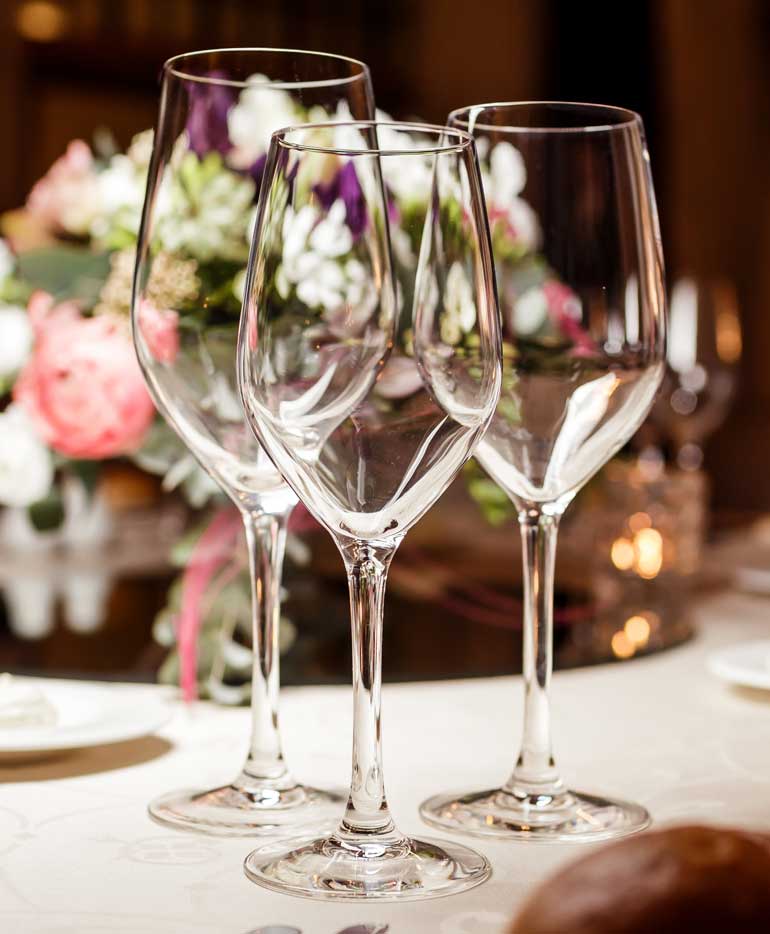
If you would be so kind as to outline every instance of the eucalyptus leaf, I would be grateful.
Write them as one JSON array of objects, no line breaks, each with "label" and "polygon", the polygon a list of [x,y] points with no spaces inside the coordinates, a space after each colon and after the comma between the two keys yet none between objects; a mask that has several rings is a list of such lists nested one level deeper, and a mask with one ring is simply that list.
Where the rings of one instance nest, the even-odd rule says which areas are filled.
[{"label": "eucalyptus leaf", "polygon": [[178,685],[180,680],[180,668],[178,654],[174,651],[167,655],[160,667],[157,674],[158,683],[172,685]]},{"label": "eucalyptus leaf", "polygon": [[64,505],[58,489],[54,487],[46,497],[28,506],[28,516],[31,523],[38,532],[47,532],[56,530],[61,526],[65,518]]},{"label": "eucalyptus leaf", "polygon": [[34,289],[41,289],[51,294],[56,301],[71,299],[78,300],[88,309],[94,305],[110,271],[110,253],[93,253],[89,248],[74,246],[57,246],[37,249],[22,253],[18,258],[18,272],[21,278]]},{"label": "eucalyptus leaf", "polygon": [[83,485],[89,498],[94,495],[99,479],[101,465],[99,461],[91,460],[73,460],[68,463],[69,471],[78,478]]},{"label": "eucalyptus leaf", "polygon": [[168,426],[165,422],[158,418],[154,420],[145,435],[140,449],[134,456],[134,461],[143,469],[151,473],[163,475],[177,462],[188,454],[187,450],[178,437]]},{"label": "eucalyptus leaf", "polygon": [[207,528],[210,518],[207,517],[185,532],[183,536],[176,541],[172,547],[170,558],[173,565],[184,569],[191,558],[194,549],[198,541]]},{"label": "eucalyptus leaf", "polygon": [[0,282],[0,303],[9,305],[26,306],[31,291],[28,284],[20,280],[14,275],[7,277],[4,281]]}]

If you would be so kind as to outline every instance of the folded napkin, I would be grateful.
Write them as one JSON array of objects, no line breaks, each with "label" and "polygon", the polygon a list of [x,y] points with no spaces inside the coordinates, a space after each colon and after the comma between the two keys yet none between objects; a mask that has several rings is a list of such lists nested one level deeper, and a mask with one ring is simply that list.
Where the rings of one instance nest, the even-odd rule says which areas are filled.
[{"label": "folded napkin", "polygon": [[38,688],[26,681],[5,673],[0,675],[0,729],[19,727],[42,726],[53,726],[57,721],[57,711]]}]

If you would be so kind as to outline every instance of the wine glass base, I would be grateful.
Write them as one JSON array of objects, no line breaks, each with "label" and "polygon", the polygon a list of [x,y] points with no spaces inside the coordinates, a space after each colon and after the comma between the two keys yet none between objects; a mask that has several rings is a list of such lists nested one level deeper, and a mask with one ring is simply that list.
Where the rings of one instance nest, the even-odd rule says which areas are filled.
[{"label": "wine glass base", "polygon": [[649,826],[651,819],[645,808],[633,803],[570,791],[554,796],[539,795],[522,799],[500,789],[496,789],[462,795],[436,795],[420,805],[420,815],[427,824],[446,830],[479,836],[548,842],[598,842],[638,832]]},{"label": "wine glass base", "polygon": [[486,881],[491,874],[491,867],[485,857],[466,847],[452,842],[405,838],[394,844],[384,844],[373,841],[360,845],[348,844],[334,836],[320,839],[307,839],[267,845],[252,852],[245,860],[244,869],[247,877],[260,886],[295,896],[343,901],[378,900],[406,901],[440,897],[465,891]]},{"label": "wine glass base", "polygon": [[149,815],[156,822],[176,829],[218,836],[241,836],[270,835],[289,829],[321,832],[335,826],[348,795],[340,791],[326,791],[299,785],[282,790],[270,788],[246,789],[233,784],[209,790],[182,790],[168,793],[152,801],[148,808]]}]

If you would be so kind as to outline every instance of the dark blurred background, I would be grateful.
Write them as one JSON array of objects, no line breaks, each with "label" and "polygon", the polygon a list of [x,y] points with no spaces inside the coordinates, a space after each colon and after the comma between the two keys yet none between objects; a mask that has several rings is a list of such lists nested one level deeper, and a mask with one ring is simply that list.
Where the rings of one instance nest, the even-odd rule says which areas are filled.
[{"label": "dark blurred background", "polygon": [[770,416],[770,314],[770,172],[770,4],[763,0],[632,0],[616,4],[523,0],[337,0],[333,3],[236,0],[2,0],[0,7],[0,107],[5,131],[0,153],[0,211],[17,205],[73,136],[90,140],[96,128],[109,127],[121,145],[155,120],[159,67],[165,58],[185,50],[230,45],[276,45],[339,52],[361,58],[371,65],[378,104],[393,114],[442,121],[451,107],[492,100],[549,98],[613,103],[640,110],[647,126],[660,209],[669,276],[727,277],[737,288],[746,335],[739,399],[728,421],[710,441],[705,462],[714,479],[714,506],[724,510],[763,509],[770,503],[770,474],[763,459]]}]

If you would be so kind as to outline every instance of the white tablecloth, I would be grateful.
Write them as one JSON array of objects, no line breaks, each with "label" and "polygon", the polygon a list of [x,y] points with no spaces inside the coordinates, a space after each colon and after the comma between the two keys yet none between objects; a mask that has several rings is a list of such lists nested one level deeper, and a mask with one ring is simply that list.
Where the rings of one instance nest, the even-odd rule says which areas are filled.
[{"label": "white tablecloth", "polygon": [[[390,934],[500,934],[528,889],[564,861],[578,855],[581,847],[466,841],[488,855],[494,867],[492,880],[461,896],[400,905],[314,902],[267,892],[246,880],[240,867],[252,841],[204,837],[161,829],[146,817],[146,804],[154,795],[181,786],[218,784],[232,777],[243,758],[249,713],[200,704],[190,711],[174,700],[175,714],[168,728],[158,737],[71,754],[54,762],[0,767],[0,930],[5,934],[97,934],[245,934],[265,925],[290,925],[307,934],[334,934],[350,924],[388,923]],[[700,820],[770,828],[770,695],[727,688],[704,669],[704,656],[718,645],[770,635],[770,601],[725,594],[707,602],[698,610],[699,636],[690,644],[649,659],[557,674],[553,694],[556,751],[566,779],[582,789],[612,793],[645,803],[657,822]],[[520,733],[521,694],[518,679],[498,679],[387,686],[384,692],[385,769],[391,806],[401,828],[412,833],[425,832],[417,815],[417,802],[435,791],[487,787],[504,779],[512,766]],[[287,755],[298,775],[318,783],[345,785],[348,779],[350,736],[349,689],[329,687],[286,690],[281,709]],[[113,689],[137,693],[161,688],[119,685]]]}]

